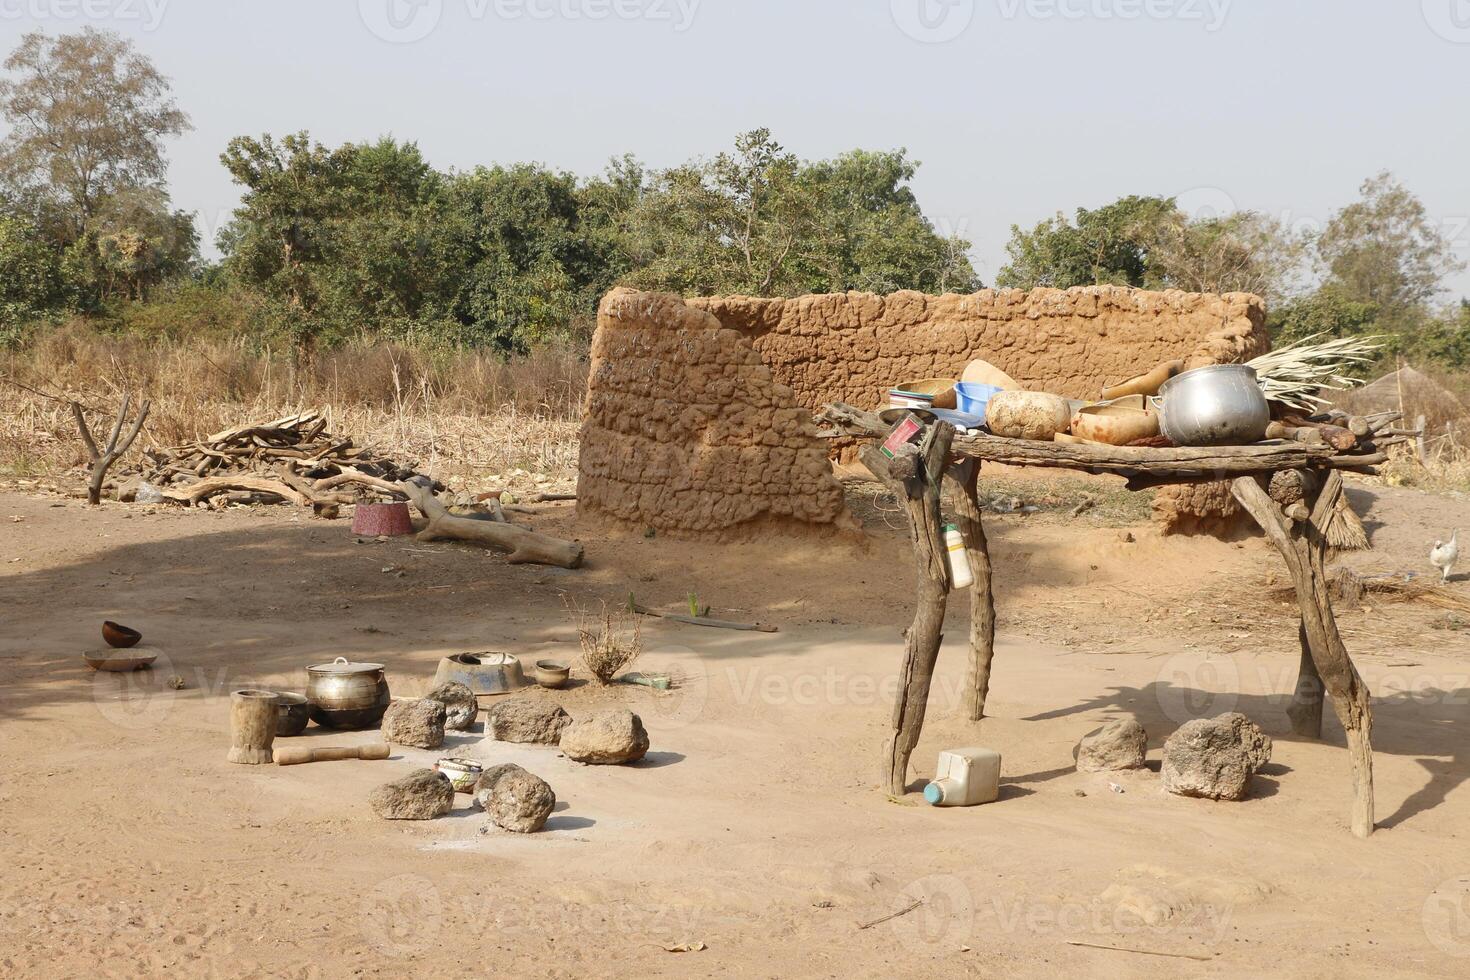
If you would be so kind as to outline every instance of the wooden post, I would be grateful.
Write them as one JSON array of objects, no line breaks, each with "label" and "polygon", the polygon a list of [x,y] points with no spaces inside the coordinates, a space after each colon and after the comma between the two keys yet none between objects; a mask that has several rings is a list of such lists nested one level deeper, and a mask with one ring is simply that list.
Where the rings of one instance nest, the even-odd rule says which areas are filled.
[{"label": "wooden post", "polygon": [[1252,477],[1237,478],[1231,486],[1235,497],[1260,525],[1285,562],[1294,582],[1301,613],[1301,630],[1314,665],[1346,734],[1354,781],[1354,803],[1351,816],[1352,833],[1366,839],[1374,830],[1374,799],[1371,740],[1372,718],[1369,692],[1341,640],[1332,610],[1325,572],[1326,529],[1343,491],[1341,474],[1333,470],[1322,482],[1320,491],[1315,490],[1303,502],[1309,510],[1304,520],[1293,522]]},{"label": "wooden post", "polygon": [[231,747],[227,756],[227,762],[251,765],[268,764],[272,762],[272,748],[278,713],[275,693],[267,691],[245,690],[232,692],[230,713],[231,731]]},{"label": "wooden post", "polygon": [[970,657],[965,693],[965,710],[970,720],[979,721],[984,717],[994,653],[995,613],[991,564],[978,496],[979,460],[967,458],[948,469],[947,474],[955,490],[954,501],[957,525],[963,537],[974,580],[971,589]]},{"label": "wooden post", "polygon": [[940,507],[940,486],[955,429],[946,423],[938,423],[928,428],[920,447],[907,446],[890,462],[871,443],[861,450],[860,459],[905,502],[915,553],[917,606],[914,621],[907,632],[899,690],[886,749],[882,781],[890,795],[901,796],[906,792],[908,763],[921,735],[933,673],[942,638],[949,580],[942,535],[943,528]]},{"label": "wooden post", "polygon": [[1324,696],[1324,686],[1313,657],[1304,619],[1299,624],[1299,640],[1301,656],[1298,676],[1291,703],[1286,710],[1294,735],[1314,739],[1321,739]]}]

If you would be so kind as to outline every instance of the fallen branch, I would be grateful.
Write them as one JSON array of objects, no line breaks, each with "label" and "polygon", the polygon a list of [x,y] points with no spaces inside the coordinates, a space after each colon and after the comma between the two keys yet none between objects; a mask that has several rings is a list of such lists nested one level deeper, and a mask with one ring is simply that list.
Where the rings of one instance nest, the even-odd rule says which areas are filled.
[{"label": "fallen branch", "polygon": [[514,563],[535,563],[571,568],[578,568],[583,561],[584,549],[580,543],[547,536],[517,525],[458,517],[449,513],[447,507],[427,488],[415,483],[397,484],[393,489],[407,496],[428,521],[428,525],[418,536],[419,541],[458,540],[482,544],[511,552],[507,561]]},{"label": "fallen branch", "polygon": [[630,608],[633,612],[684,624],[723,629],[772,633],[779,632],[777,627],[764,624],[750,624],[676,614],[663,613],[635,604]]},{"label": "fallen branch", "polygon": [[1181,958],[1202,961],[1212,961],[1215,957],[1208,955],[1150,950],[1138,948],[1114,946],[1079,940],[1066,940],[1068,945],[1114,951],[1174,958]]},{"label": "fallen branch", "polygon": [[274,494],[294,504],[305,506],[312,502],[306,496],[279,480],[245,476],[224,476],[207,478],[180,488],[163,488],[159,491],[165,499],[184,502],[193,505],[206,498],[218,493],[228,491],[247,491]]}]

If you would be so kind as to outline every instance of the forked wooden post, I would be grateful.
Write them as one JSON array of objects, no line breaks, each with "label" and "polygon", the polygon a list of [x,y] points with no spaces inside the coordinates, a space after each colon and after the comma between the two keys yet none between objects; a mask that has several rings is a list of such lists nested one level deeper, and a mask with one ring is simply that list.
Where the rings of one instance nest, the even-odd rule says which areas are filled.
[{"label": "forked wooden post", "polygon": [[[1327,475],[1319,489],[1291,508],[1301,519],[1289,518],[1253,477],[1240,477],[1232,483],[1233,494],[1256,521],[1283,558],[1292,577],[1301,613],[1301,633],[1307,653],[1346,733],[1354,780],[1354,801],[1351,819],[1352,833],[1366,839],[1374,830],[1374,797],[1371,748],[1372,716],[1369,691],[1353,664],[1339,634],[1332,611],[1325,572],[1326,528],[1343,490],[1341,473],[1334,471]],[[1305,667],[1298,684],[1293,725],[1306,727],[1310,722],[1311,699],[1310,674]]]},{"label": "forked wooden post", "polygon": [[955,429],[941,422],[929,428],[920,446],[907,445],[891,462],[873,445],[864,446],[859,455],[865,465],[903,500],[908,515],[915,554],[917,605],[914,621],[907,632],[898,696],[895,702],[882,779],[889,793],[899,797],[906,792],[908,763],[921,735],[933,673],[941,642],[949,581],[942,536],[943,528],[940,507],[940,487]]},{"label": "forked wooden post", "polygon": [[963,538],[974,581],[971,587],[970,658],[964,698],[967,717],[974,722],[984,718],[994,652],[995,622],[992,569],[978,496],[978,480],[981,463],[978,459],[967,458],[950,467],[947,474],[955,491],[953,495],[957,525]]}]

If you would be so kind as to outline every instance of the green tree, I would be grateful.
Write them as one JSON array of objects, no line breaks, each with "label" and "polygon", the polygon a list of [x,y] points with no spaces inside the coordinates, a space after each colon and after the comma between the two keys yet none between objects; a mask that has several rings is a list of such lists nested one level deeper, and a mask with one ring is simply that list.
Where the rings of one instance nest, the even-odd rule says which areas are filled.
[{"label": "green tree", "polygon": [[1221,217],[1192,220],[1177,210],[1161,219],[1154,227],[1147,243],[1148,284],[1189,291],[1218,293],[1247,292],[1263,297],[1269,307],[1291,295],[1307,253],[1307,240],[1292,233],[1279,222],[1253,211],[1238,212]]},{"label": "green tree", "polygon": [[169,209],[167,195],[154,188],[126,188],[103,200],[84,227],[82,235],[67,249],[64,263],[72,288],[80,293],[79,304],[86,309],[114,299],[145,300],[149,291],[168,279],[189,276],[198,257],[198,237],[192,214]]},{"label": "green tree", "polygon": [[61,301],[63,289],[57,254],[37,229],[19,218],[0,216],[0,347],[12,342],[19,336],[18,331],[23,324],[38,317]]},{"label": "green tree", "polygon": [[1060,213],[1027,231],[1015,225],[1007,249],[1010,260],[997,276],[999,286],[1026,289],[1040,287],[1069,288],[1082,285],[1107,284],[1141,287],[1149,284],[1149,252],[1163,222],[1177,220],[1177,211],[1172,198],[1129,196],[1095,210],[1077,209],[1075,225]]},{"label": "green tree", "polygon": [[1378,305],[1350,298],[1335,288],[1325,287],[1269,308],[1268,321],[1275,344],[1284,345],[1319,335],[1328,338],[1369,335],[1377,332],[1380,313]]},{"label": "green tree", "polygon": [[1418,198],[1386,171],[1362,183],[1360,200],[1337,212],[1317,239],[1317,252],[1327,273],[1325,284],[1348,299],[1376,305],[1386,326],[1391,329],[1409,328],[1423,319],[1427,304],[1443,290],[1443,278],[1464,268]]},{"label": "green tree", "polygon": [[188,119],[171,98],[169,81],[132,44],[114,33],[88,28],[52,39],[40,31],[25,35],[3,65],[10,76],[0,80],[0,110],[11,127],[0,148],[0,178],[17,197],[30,201],[35,211],[55,218],[62,243],[74,241],[108,198],[127,188],[162,187],[167,168],[161,145],[163,139],[190,129]]}]

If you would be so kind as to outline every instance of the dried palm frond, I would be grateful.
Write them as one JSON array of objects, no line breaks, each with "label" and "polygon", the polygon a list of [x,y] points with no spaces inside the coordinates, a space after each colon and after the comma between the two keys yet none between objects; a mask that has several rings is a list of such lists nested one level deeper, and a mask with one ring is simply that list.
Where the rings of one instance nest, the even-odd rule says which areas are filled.
[{"label": "dried palm frond", "polygon": [[1310,412],[1327,401],[1316,394],[1322,389],[1345,390],[1362,384],[1363,380],[1344,374],[1351,366],[1372,363],[1382,345],[1377,337],[1341,338],[1314,343],[1321,334],[1317,334],[1284,348],[1270,352],[1249,362],[1261,381],[1268,399],[1299,410]]}]

